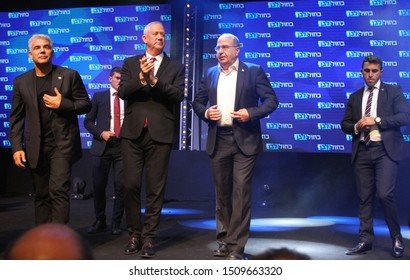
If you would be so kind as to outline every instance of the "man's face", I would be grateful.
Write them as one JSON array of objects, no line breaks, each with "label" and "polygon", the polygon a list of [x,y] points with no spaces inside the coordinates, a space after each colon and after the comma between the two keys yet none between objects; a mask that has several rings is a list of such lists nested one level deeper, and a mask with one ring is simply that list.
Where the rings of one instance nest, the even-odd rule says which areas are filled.
[{"label": "man's face", "polygon": [[148,53],[152,55],[156,55],[160,54],[163,50],[165,46],[165,31],[163,26],[159,23],[153,23],[148,30],[147,34],[142,36],[144,43],[146,44]]},{"label": "man's face", "polygon": [[35,64],[46,64],[51,63],[52,58],[54,53],[50,43],[49,41],[42,39],[35,39],[31,44],[29,53],[29,57],[33,60]]},{"label": "man's face", "polygon": [[383,72],[383,70],[381,70],[381,65],[367,62],[365,62],[361,71],[362,74],[367,86],[372,87],[378,82]]},{"label": "man's face", "polygon": [[112,87],[116,90],[118,90],[120,81],[121,79],[121,74],[116,72],[113,72],[115,73],[111,76],[109,78],[110,83]]},{"label": "man's face", "polygon": [[232,37],[228,36],[219,37],[216,48],[217,56],[218,61],[225,70],[227,70],[236,60],[238,56],[240,51],[239,46],[235,45],[234,40]]}]

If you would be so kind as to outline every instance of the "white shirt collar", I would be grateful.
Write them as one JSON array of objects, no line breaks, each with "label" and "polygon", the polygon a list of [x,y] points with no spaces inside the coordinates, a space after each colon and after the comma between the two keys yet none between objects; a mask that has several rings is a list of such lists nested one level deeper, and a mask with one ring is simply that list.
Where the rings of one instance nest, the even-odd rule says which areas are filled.
[{"label": "white shirt collar", "polygon": [[229,67],[229,71],[227,72],[223,69],[221,65],[218,62],[218,67],[219,71],[227,74],[233,71],[238,71],[239,65],[239,59],[235,59],[237,60]]},{"label": "white shirt collar", "polygon": [[155,57],[158,62],[161,62],[163,59],[164,55],[163,51],[162,53],[156,56],[149,55],[148,53],[144,54],[149,58],[147,59],[152,59],[150,58]]},{"label": "white shirt collar", "polygon": [[118,90],[115,90],[111,85],[110,87],[110,95],[113,96],[115,92],[118,92]]},{"label": "white shirt collar", "polygon": [[[380,89],[380,86],[381,82],[379,79],[378,81],[374,86],[375,89]],[[369,85],[368,87],[366,83],[365,85],[365,89],[366,91],[369,90]]]}]

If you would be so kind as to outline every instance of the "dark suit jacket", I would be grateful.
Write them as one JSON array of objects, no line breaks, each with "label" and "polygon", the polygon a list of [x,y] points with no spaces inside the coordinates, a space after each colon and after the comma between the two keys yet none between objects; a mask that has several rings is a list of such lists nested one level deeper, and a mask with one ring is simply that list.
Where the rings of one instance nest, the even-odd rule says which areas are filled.
[{"label": "dark suit jacket", "polygon": [[[241,123],[234,120],[233,125],[234,136],[237,143],[242,152],[247,155],[254,155],[262,150],[262,145],[260,119],[267,116],[277,108],[279,103],[276,95],[262,67],[258,65],[249,63],[239,62],[238,74],[236,88],[235,111],[245,107],[248,111],[250,116],[250,121]],[[207,104],[212,106],[217,104],[217,85],[219,74],[218,66],[214,66],[207,70],[202,80],[198,91],[193,102],[193,107],[196,114],[209,125],[207,144],[206,149],[209,155],[212,155],[215,147],[217,130],[217,122],[209,120],[205,118],[205,111],[209,108]]]},{"label": "dark suit jacket", "polygon": [[122,67],[121,80],[119,88],[119,97],[127,101],[127,106],[124,114],[124,118],[120,134],[121,138],[136,139],[141,135],[145,118],[148,117],[148,126],[149,132],[153,140],[163,143],[173,143],[175,112],[175,105],[183,100],[184,96],[184,68],[182,64],[176,61],[172,60],[164,53],[163,59],[157,72],[158,81],[155,86],[145,85],[144,87],[139,80],[140,64],[139,60],[144,56],[142,55],[131,57],[125,59]]},{"label": "dark suit jacket", "polygon": [[110,107],[110,90],[106,90],[101,92],[97,92],[93,95],[92,102],[92,107],[90,112],[86,116],[84,120],[84,126],[93,136],[92,145],[90,151],[91,154],[97,156],[101,156],[104,152],[107,142],[99,137],[103,131],[110,131],[110,120],[111,116]]},{"label": "dark suit jacket", "polygon": [[[51,126],[57,146],[62,154],[66,156],[73,162],[79,159],[82,153],[78,121],[77,115],[86,114],[91,108],[91,103],[82,80],[78,72],[71,69],[58,66],[53,66],[52,77],[52,88],[56,87],[62,95],[60,108],[56,110],[50,110]],[[38,164],[40,153],[41,137],[40,116],[36,90],[36,82],[35,70],[33,69],[15,78],[13,87],[12,108],[10,116],[10,140],[13,153],[20,150],[26,150],[26,157],[31,168],[35,168]]]},{"label": "dark suit jacket", "polygon": [[[382,121],[379,127],[379,129],[385,149],[388,155],[392,160],[397,161],[404,159],[407,155],[408,151],[408,147],[403,138],[400,127],[406,125],[410,124],[410,108],[400,86],[382,83],[380,85],[377,107],[377,116],[381,117]],[[352,148],[352,155],[351,160],[354,161],[355,159],[359,144],[360,138],[360,132],[357,136],[354,132],[354,126],[362,117],[362,101],[364,88],[362,88],[350,95],[346,108],[345,114],[341,123],[341,127],[344,133],[353,135]]]}]

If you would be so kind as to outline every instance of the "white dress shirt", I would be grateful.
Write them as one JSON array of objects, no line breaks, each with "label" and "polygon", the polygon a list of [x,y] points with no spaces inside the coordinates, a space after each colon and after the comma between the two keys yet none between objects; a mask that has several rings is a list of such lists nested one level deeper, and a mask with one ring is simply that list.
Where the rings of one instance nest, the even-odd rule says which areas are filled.
[{"label": "white dress shirt", "polygon": [[[114,101],[115,95],[114,93],[119,91],[116,90],[112,87],[110,87],[110,116],[112,116],[110,119],[110,131],[113,132],[114,132]],[[120,103],[120,121],[121,127],[123,122],[124,116],[124,99],[123,101],[120,97],[119,99]]]},{"label": "white dress shirt", "polygon": [[217,105],[222,114],[222,118],[218,122],[218,126],[232,126],[231,112],[233,112],[235,108],[236,87],[237,81],[238,70],[239,60],[237,59],[234,64],[230,66],[228,71],[224,71],[220,65],[218,66],[220,73],[217,86]]}]

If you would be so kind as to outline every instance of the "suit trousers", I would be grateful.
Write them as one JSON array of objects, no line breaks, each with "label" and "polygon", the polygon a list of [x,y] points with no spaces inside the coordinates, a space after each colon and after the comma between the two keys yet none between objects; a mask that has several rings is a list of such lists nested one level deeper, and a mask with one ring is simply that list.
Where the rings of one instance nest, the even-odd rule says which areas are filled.
[{"label": "suit trousers", "polygon": [[106,208],[106,192],[110,171],[112,166],[112,174],[114,181],[114,201],[111,218],[111,226],[120,226],[124,211],[123,192],[123,185],[122,181],[123,171],[123,163],[121,149],[121,144],[120,140],[106,142],[106,147],[102,156],[93,156],[92,163],[93,184],[94,192],[94,208],[96,219],[102,221],[106,222],[106,216],[105,212]]},{"label": "suit trousers", "polygon": [[243,252],[248,239],[250,231],[251,209],[251,203],[252,181],[257,155],[248,156],[242,153],[237,145],[232,131],[224,131],[222,130],[218,132],[215,150],[211,158],[211,164],[215,187],[216,199],[216,239],[219,244],[226,244],[230,251]]},{"label": "suit trousers", "polygon": [[359,144],[357,155],[354,164],[354,168],[358,195],[360,200],[359,211],[360,226],[359,227],[359,237],[361,242],[370,243],[374,240],[373,218],[374,204],[375,193],[378,197],[382,205],[386,223],[390,233],[391,239],[401,235],[394,195],[394,191],[398,172],[398,163],[390,159],[386,152],[382,142],[372,142],[368,147],[363,143]]},{"label": "suit trousers", "polygon": [[36,168],[31,170],[31,173],[35,190],[35,221],[36,225],[46,223],[53,222],[65,224],[69,222],[70,200],[69,193],[70,189],[71,169],[72,165],[68,157],[62,155],[56,145],[43,145],[40,156],[38,165]]},{"label": "suit trousers", "polygon": [[[149,133],[149,129],[145,128],[138,139],[132,139],[122,138],[122,149],[124,169],[124,200],[126,219],[128,231],[130,236],[134,236],[141,237],[142,241],[153,241],[156,236],[162,210],[169,163],[172,144],[156,142],[151,137]],[[144,170],[145,172],[145,191],[146,195],[145,206],[145,212],[143,222],[141,212],[142,205],[141,200],[141,195]]]}]

